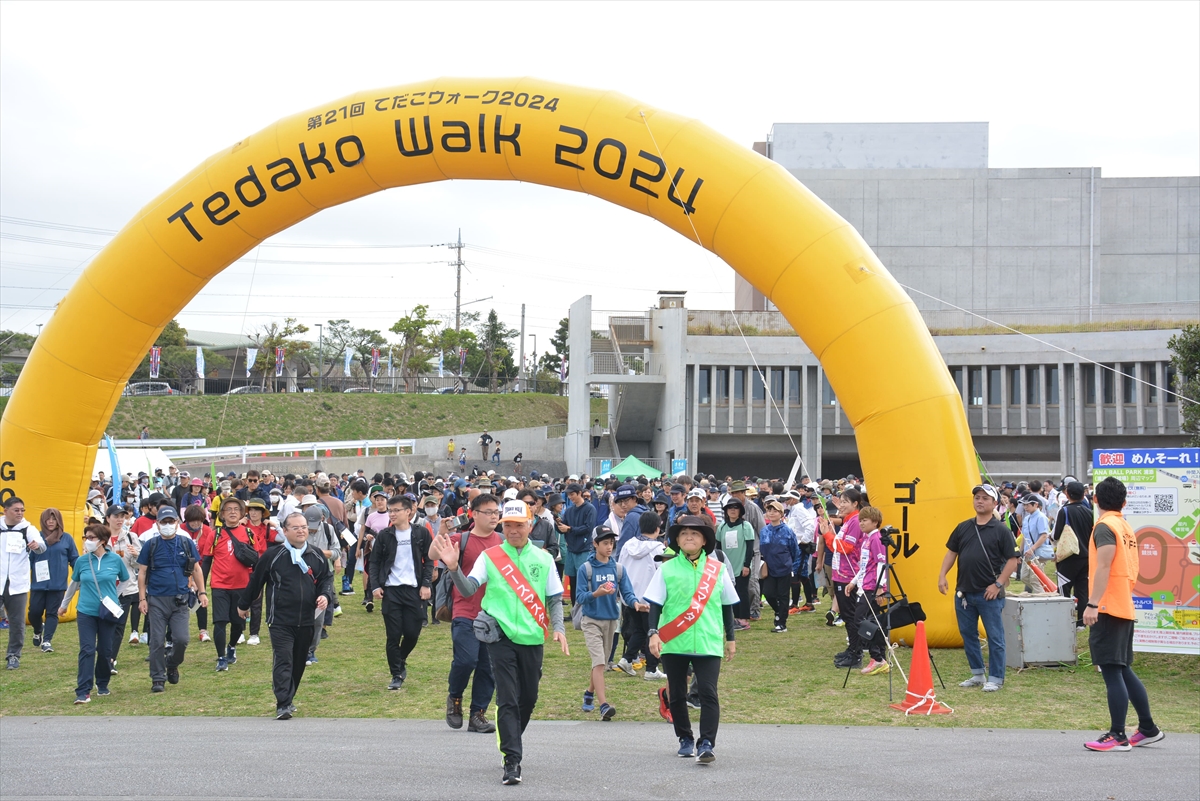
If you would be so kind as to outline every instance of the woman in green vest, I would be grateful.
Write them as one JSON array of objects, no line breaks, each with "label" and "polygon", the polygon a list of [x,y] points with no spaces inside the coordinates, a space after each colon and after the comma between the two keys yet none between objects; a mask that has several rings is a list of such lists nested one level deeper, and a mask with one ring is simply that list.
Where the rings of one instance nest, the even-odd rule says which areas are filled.
[{"label": "woman in green vest", "polygon": [[[733,609],[739,599],[733,582],[716,548],[716,534],[707,516],[680,515],[668,531],[667,553],[662,554],[663,564],[652,580],[644,597],[650,604],[650,648],[653,655],[660,658],[667,676],[671,716],[680,745],[679,757],[696,757],[699,763],[711,763],[720,714],[717,686],[722,655],[731,659],[736,651]],[[695,741],[686,702],[689,666],[694,670],[700,703],[700,739]]]}]

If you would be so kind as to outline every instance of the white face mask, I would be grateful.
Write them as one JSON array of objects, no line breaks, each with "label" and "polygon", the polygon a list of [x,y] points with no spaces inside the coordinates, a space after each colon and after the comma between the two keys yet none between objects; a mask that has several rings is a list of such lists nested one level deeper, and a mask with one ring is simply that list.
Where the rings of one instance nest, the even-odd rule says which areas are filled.
[{"label": "white face mask", "polygon": [[85,551],[88,553],[93,553],[98,550],[100,546],[100,542],[97,540],[85,540],[84,545]]},{"label": "white face mask", "polygon": [[158,525],[160,535],[166,538],[170,538],[175,537],[177,525],[173,522],[163,522]]}]

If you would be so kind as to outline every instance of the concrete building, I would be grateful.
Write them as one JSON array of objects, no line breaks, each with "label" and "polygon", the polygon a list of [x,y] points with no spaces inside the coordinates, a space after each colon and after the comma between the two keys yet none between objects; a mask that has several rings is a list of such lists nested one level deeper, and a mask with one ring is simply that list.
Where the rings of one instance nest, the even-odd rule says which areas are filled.
[{"label": "concrete building", "polygon": [[[1086,475],[1094,447],[1181,446],[1179,401],[1164,390],[1172,379],[1168,341],[1182,323],[1200,320],[1200,177],[1102,179],[1099,168],[988,169],[987,123],[774,126],[770,139],[754,147],[779,162],[856,227],[917,304],[961,393],[977,449],[993,477]],[[598,473],[605,462],[633,454],[664,470],[684,459],[690,472],[786,474],[799,448],[811,475],[860,474],[853,432],[817,360],[778,312],[739,275],[735,285],[735,312],[687,309],[683,292],[662,292],[658,309],[610,318],[607,330],[592,331],[590,296],[571,306],[571,354],[586,353],[587,359],[572,358],[571,402],[565,448],[569,469]],[[608,432],[597,450],[589,446],[588,398],[592,385],[609,385]],[[1071,324],[1076,332],[1029,337],[985,331],[994,322],[1010,325]],[[1151,330],[1103,332],[1103,322],[1149,319]]]}]

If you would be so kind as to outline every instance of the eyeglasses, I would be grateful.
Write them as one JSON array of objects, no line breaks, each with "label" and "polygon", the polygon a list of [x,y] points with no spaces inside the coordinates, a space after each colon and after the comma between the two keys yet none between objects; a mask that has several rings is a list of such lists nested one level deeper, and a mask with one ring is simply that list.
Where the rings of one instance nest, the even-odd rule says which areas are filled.
[{"label": "eyeglasses", "polygon": [[480,509],[475,511],[476,516],[477,515],[497,516],[501,513],[499,509]]},{"label": "eyeglasses", "polygon": [[99,541],[100,538],[94,535],[89,536],[85,535],[84,538],[85,541]]}]

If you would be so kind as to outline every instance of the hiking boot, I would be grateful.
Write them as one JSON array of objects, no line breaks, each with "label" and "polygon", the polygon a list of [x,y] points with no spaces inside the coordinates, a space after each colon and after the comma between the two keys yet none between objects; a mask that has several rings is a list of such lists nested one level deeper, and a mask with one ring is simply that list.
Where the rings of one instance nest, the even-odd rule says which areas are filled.
[{"label": "hiking boot", "polygon": [[959,687],[964,688],[982,687],[986,681],[982,674],[975,674],[958,685]]},{"label": "hiking boot", "polygon": [[628,660],[623,657],[616,665],[617,669],[626,674],[632,676],[636,676],[636,671]]},{"label": "hiking boot", "polygon": [[603,703],[600,707],[601,720],[606,721],[610,721],[615,716],[616,712],[615,707],[607,703]]},{"label": "hiking boot", "polygon": [[594,693],[591,691],[583,691],[582,710],[586,712],[591,712],[595,710],[594,699]]},{"label": "hiking boot", "polygon": [[504,761],[504,768],[502,780],[502,785],[514,785],[518,784],[522,781],[521,774],[520,762],[514,759],[506,757]]},{"label": "hiking boot", "polygon": [[1165,738],[1165,733],[1160,728],[1155,734],[1151,735],[1144,734],[1139,728],[1129,739],[1129,742],[1132,747],[1143,746],[1158,742]]},{"label": "hiking boot", "polygon": [[1084,744],[1085,748],[1092,751],[1102,752],[1117,751],[1130,751],[1132,747],[1129,740],[1122,736],[1115,735],[1110,732],[1107,732],[1096,740]]},{"label": "hiking boot", "polygon": [[448,696],[446,706],[446,714],[445,718],[448,725],[454,729],[461,729],[463,722],[462,701],[461,697]]},{"label": "hiking boot", "polygon": [[151,693],[161,693],[165,691],[164,682],[159,681],[152,682],[152,686]]},{"label": "hiking boot", "polygon": [[681,737],[679,739],[680,746],[677,752],[677,755],[682,758],[694,757],[695,753],[695,746],[693,738]]},{"label": "hiking boot", "polygon": [[179,683],[180,677],[178,667],[169,667],[167,669],[167,681],[174,685]]},{"label": "hiking boot", "polygon": [[673,723],[673,718],[669,708],[666,688],[660,688],[657,693],[659,701],[659,712],[661,717],[669,723]]},{"label": "hiking boot", "polygon": [[706,739],[701,739],[697,747],[697,763],[706,764],[713,762],[715,758],[712,744]]},{"label": "hiking boot", "polygon": [[495,724],[488,720],[483,710],[476,710],[471,712],[468,724],[468,731],[487,734],[494,733],[496,729]]}]

